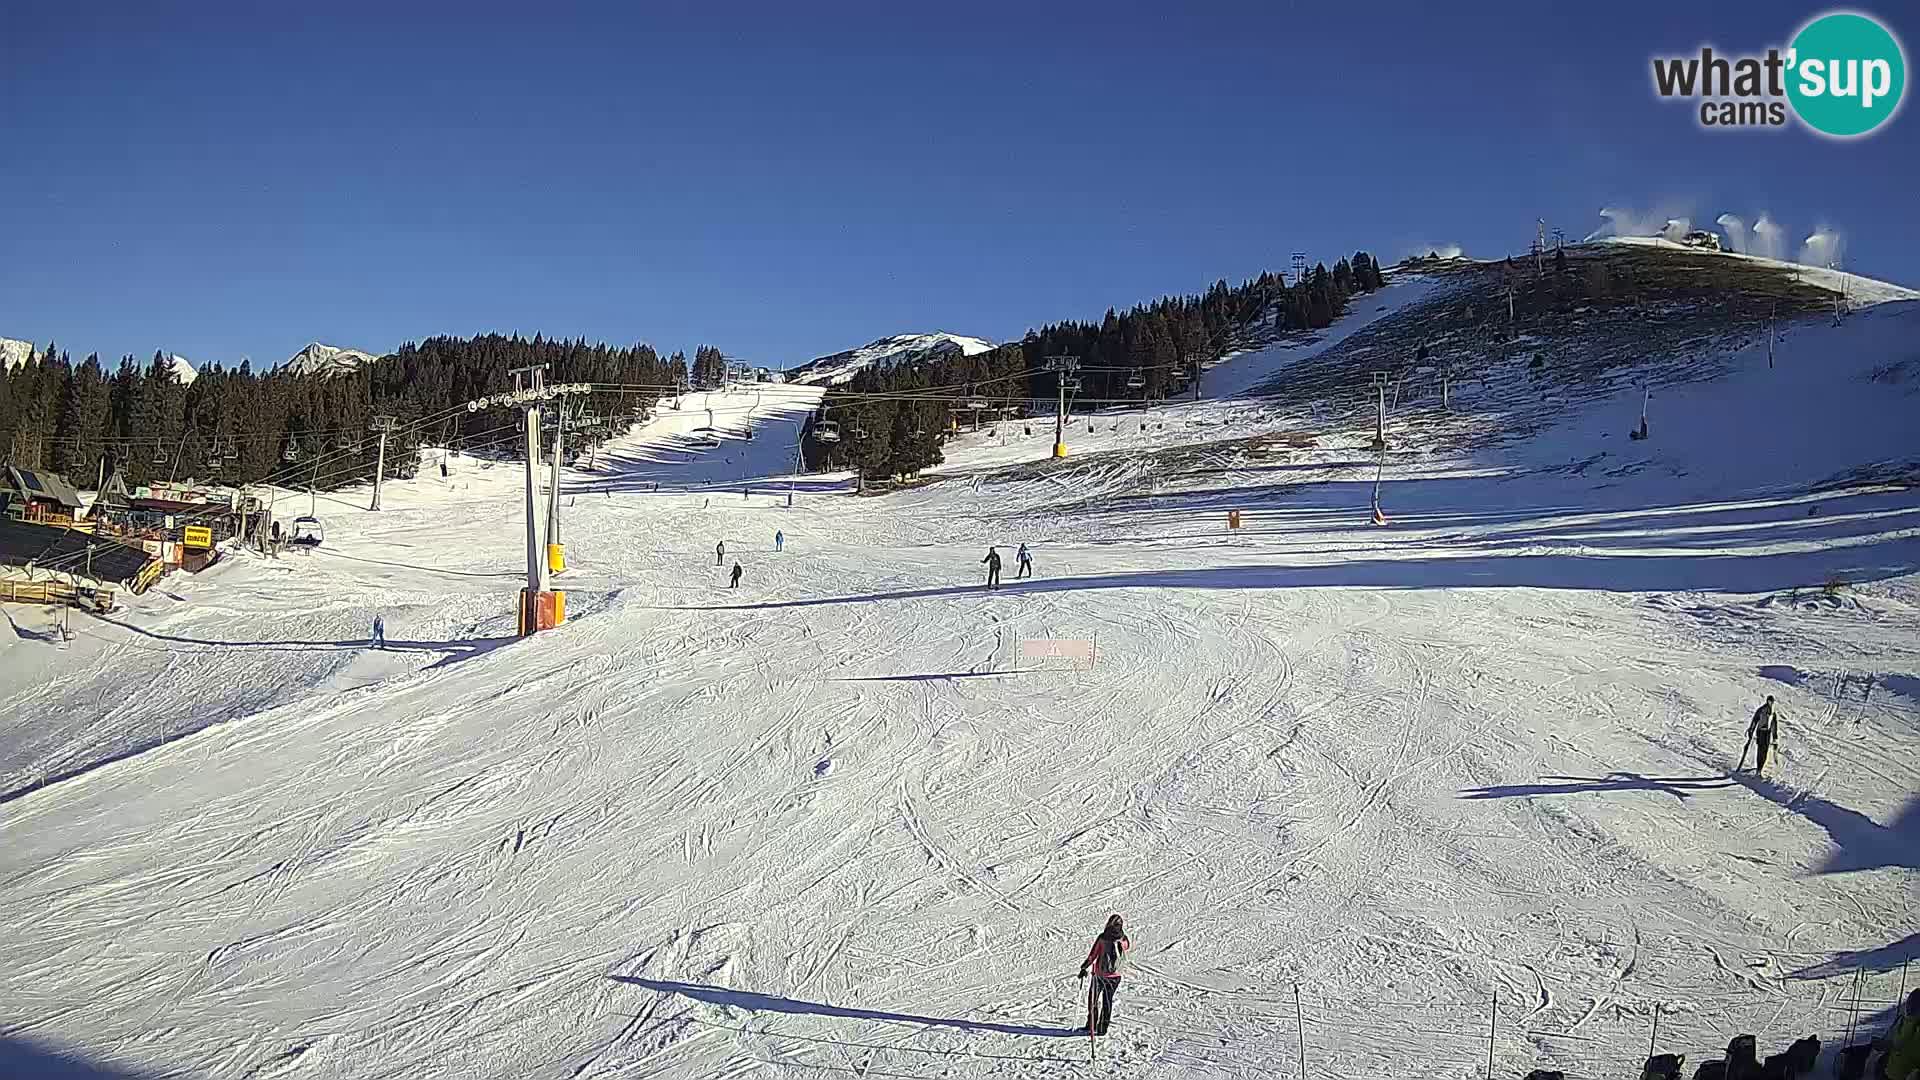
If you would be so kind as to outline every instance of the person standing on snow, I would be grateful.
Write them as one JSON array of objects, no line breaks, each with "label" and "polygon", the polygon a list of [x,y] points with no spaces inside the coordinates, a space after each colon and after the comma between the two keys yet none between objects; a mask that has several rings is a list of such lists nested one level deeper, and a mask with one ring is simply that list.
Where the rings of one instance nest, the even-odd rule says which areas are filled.
[{"label": "person standing on snow", "polygon": [[1084,981],[1091,968],[1095,982],[1089,987],[1088,1004],[1088,1028],[1092,1033],[1103,1036],[1107,1034],[1112,1017],[1112,1003],[1123,975],[1130,942],[1124,930],[1122,916],[1116,912],[1110,916],[1103,930],[1096,938],[1077,976]]},{"label": "person standing on snow", "polygon": [[1777,740],[1779,718],[1774,697],[1769,694],[1754,714],[1748,730],[1748,739],[1754,743],[1756,751],[1755,774],[1763,772],[1768,759],[1770,750]]},{"label": "person standing on snow", "polygon": [[1920,988],[1909,993],[1904,1006],[1904,1014],[1891,1029],[1886,1037],[1889,1048],[1883,1069],[1884,1075],[1895,1080],[1903,1080],[1920,1072]]},{"label": "person standing on snow", "polygon": [[1032,558],[1027,546],[1023,541],[1017,549],[1017,579],[1023,579],[1032,575]]},{"label": "person standing on snow", "polygon": [[716,566],[724,565],[725,549],[725,544],[723,540],[716,544]]},{"label": "person standing on snow", "polygon": [[369,644],[374,648],[384,650],[386,643],[383,618],[377,613],[372,622],[372,633]]},{"label": "person standing on snow", "polygon": [[743,573],[742,565],[735,561],[730,574],[730,581],[729,588],[737,588]]},{"label": "person standing on snow", "polygon": [[1001,565],[1001,558],[997,551],[997,547],[991,547],[982,562],[987,568],[987,581],[986,588],[991,589],[997,589],[1000,583]]},{"label": "person standing on snow", "polygon": [[776,552],[781,552],[784,548],[784,535],[782,530],[776,530],[774,537],[775,548]]}]

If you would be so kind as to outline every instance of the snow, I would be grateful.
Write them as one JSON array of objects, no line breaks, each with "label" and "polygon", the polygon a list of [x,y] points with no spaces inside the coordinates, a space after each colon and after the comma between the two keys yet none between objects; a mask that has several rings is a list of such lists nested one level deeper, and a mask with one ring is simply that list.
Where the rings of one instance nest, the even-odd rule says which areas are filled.
[{"label": "snow", "polygon": [[786,373],[787,381],[805,384],[838,385],[846,383],[861,371],[874,366],[916,362],[954,353],[971,356],[990,351],[996,346],[988,340],[943,332],[899,334],[879,339],[865,346],[817,358]]},{"label": "snow", "polygon": [[280,369],[289,374],[334,377],[350,374],[361,366],[375,362],[379,357],[364,351],[314,342],[306,346],[283,364]]},{"label": "snow", "polygon": [[[1070,452],[1076,455],[1171,448],[1201,442],[1249,436],[1273,430],[1286,408],[1250,395],[1253,390],[1293,364],[1318,356],[1374,323],[1445,290],[1443,279],[1414,273],[1400,273],[1381,291],[1356,297],[1347,315],[1326,330],[1290,336],[1265,347],[1233,354],[1202,371],[1200,401],[1176,400],[1150,407],[1111,409],[1094,415],[1078,414],[1066,433]],[[1051,415],[984,423],[978,434],[963,420],[963,433],[944,448],[945,462],[929,471],[937,476],[1015,464],[1040,462],[1051,458],[1055,423]]]},{"label": "snow", "polygon": [[16,339],[0,338],[0,369],[9,369],[29,361],[37,356],[39,351],[37,346],[31,342]]},{"label": "snow", "polygon": [[[1495,1074],[1633,1075],[1657,1009],[1661,1047],[1700,1056],[1749,1030],[1768,1054],[1807,1032],[1843,1035],[1856,986],[1877,1017],[1918,934],[1920,499],[1911,487],[1835,475],[1920,458],[1911,430],[1917,304],[1890,303],[1846,320],[1793,323],[1770,371],[1749,345],[1721,379],[1656,390],[1648,442],[1627,442],[1638,395],[1566,403],[1550,425],[1500,448],[1463,452],[1413,412],[1391,418],[1383,530],[1365,524],[1376,459],[1347,440],[1265,457],[1211,445],[1226,434],[1283,431],[1308,404],[1236,396],[1165,408],[1167,434],[1073,437],[1074,457],[1053,464],[970,435],[952,452],[957,479],[874,498],[852,498],[846,476],[792,476],[796,437],[824,387],[783,385],[688,395],[565,474],[568,624],[526,641],[510,636],[523,565],[520,468],[463,455],[386,488],[377,514],[357,491],[318,497],[327,545],[275,560],[237,553],[199,577],[173,577],[108,620],[74,614],[70,644],[24,606],[0,649],[1,1063],[28,1046],[142,1074],[216,1077],[1065,1076],[1086,1073],[1075,968],[1108,911],[1127,914],[1135,956],[1098,1069],[1135,1078],[1292,1075],[1296,1053],[1322,1075],[1480,1075],[1493,1000]],[[1314,342],[1244,354],[1209,372],[1209,393],[1253,385],[1442,285],[1408,276]],[[1782,757],[1767,777],[1730,775],[1752,707],[1770,692],[1785,714]],[[1098,641],[1093,670],[1017,671],[1008,658],[1031,637]],[[985,547],[1033,544],[1037,578],[978,589]],[[1516,405],[1488,386],[1462,394],[1463,413],[1514,420]],[[746,571],[736,593],[712,558],[718,539]],[[363,646],[378,613],[392,648]],[[1193,455],[1182,469],[1132,452]]]},{"label": "snow", "polygon": [[193,365],[185,358],[179,355],[169,354],[166,359],[170,369],[177,380],[183,385],[191,384],[197,377],[197,372]]}]

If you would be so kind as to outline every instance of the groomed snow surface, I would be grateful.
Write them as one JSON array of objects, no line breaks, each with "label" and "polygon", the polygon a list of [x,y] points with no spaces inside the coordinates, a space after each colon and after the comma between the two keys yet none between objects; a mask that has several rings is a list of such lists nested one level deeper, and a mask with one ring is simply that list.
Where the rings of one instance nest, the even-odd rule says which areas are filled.
[{"label": "groomed snow surface", "polygon": [[[1846,322],[1797,325],[1772,372],[1749,352],[1729,378],[1656,395],[1653,440],[1627,443],[1639,399],[1597,402],[1500,454],[1452,457],[1398,417],[1382,496],[1392,527],[1366,523],[1375,466],[1356,431],[1289,455],[1198,450],[1179,466],[1095,450],[1164,449],[1285,425],[1279,404],[1246,398],[1155,410],[1168,428],[1073,438],[1075,457],[1041,466],[1050,438],[967,436],[949,449],[954,480],[882,497],[853,498],[848,477],[792,476],[793,443],[817,386],[694,395],[566,476],[567,625],[526,641],[510,636],[523,550],[519,470],[458,455],[386,490],[379,514],[347,492],[319,504],[328,542],[308,557],[235,555],[200,577],[173,577],[108,620],[76,616],[70,645],[24,607],[1,651],[0,1064],[32,1076],[56,1055],[148,1077],[1241,1077],[1312,1076],[1482,1076],[1492,1037],[1493,1074],[1635,1075],[1657,1010],[1661,1046],[1699,1059],[1745,1030],[1769,1053],[1806,1033],[1878,1028],[1916,944],[1920,501],[1905,487],[1809,488],[1845,468],[1914,459],[1914,305],[1888,304]],[[1136,956],[1092,1071],[1074,971],[1103,919],[1126,913]],[[1751,710],[1771,692],[1785,714],[1782,755],[1765,777],[1731,772]],[[1249,353],[1207,376],[1248,387],[1315,345]],[[1021,660],[1033,638],[1095,642],[1092,669]],[[1005,589],[979,588],[988,543],[1008,558]],[[1015,581],[1011,544],[1032,543],[1038,576]],[[1427,286],[1409,279],[1379,297],[1384,310]],[[377,613],[390,647],[364,647]]]}]

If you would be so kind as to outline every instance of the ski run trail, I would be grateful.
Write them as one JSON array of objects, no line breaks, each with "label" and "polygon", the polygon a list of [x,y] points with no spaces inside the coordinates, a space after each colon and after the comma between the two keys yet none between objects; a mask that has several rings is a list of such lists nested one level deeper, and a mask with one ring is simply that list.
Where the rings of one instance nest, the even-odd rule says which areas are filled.
[{"label": "ski run trail", "polygon": [[[1699,1056],[1748,1031],[1771,1053],[1794,1036],[1882,1024],[1919,936],[1920,496],[1847,470],[1920,458],[1920,305],[1906,300],[1793,324],[1768,371],[1764,343],[1741,346],[1724,375],[1660,390],[1652,440],[1630,443],[1639,390],[1568,402],[1522,439],[1462,452],[1397,410],[1385,467],[1366,448],[1371,419],[1314,426],[1318,407],[1245,394],[1268,376],[1445,287],[1407,274],[1319,339],[1240,354],[1207,373],[1204,401],[1079,422],[1067,461],[1050,463],[1051,423],[1014,421],[954,440],[934,483],[861,499],[847,476],[792,476],[796,435],[823,388],[775,385],[689,396],[564,478],[569,621],[530,640],[511,637],[524,558],[519,467],[454,455],[386,488],[382,513],[351,490],[318,499],[327,542],[308,556],[235,554],[199,577],[174,575],[112,617],[75,616],[70,644],[22,607],[0,652],[0,1062],[86,1062],[86,1076],[251,1078],[1296,1077],[1485,1076],[1556,1067],[1578,1077],[1635,1075],[1657,1011],[1660,1047]],[[1134,964],[1091,1066],[1077,966],[1108,912],[1126,913]],[[1763,777],[1733,770],[1751,712],[1769,693],[1784,715],[1781,754]],[[1023,660],[1035,638],[1091,642],[1093,665]],[[1461,388],[1459,417],[1512,418],[1496,387]],[[1246,437],[1312,429],[1316,447],[1260,453]],[[1006,560],[1004,589],[984,592],[980,562],[991,542]],[[1016,581],[1013,545],[1032,544],[1036,576]],[[1376,474],[1389,528],[1367,520]],[[376,613],[391,647],[365,646]]]}]

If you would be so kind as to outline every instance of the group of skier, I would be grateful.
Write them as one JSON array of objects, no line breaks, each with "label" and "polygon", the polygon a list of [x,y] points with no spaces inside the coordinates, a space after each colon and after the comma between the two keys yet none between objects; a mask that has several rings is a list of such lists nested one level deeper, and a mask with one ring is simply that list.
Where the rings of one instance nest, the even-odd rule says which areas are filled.
[{"label": "group of skier", "polygon": [[[996,546],[991,546],[981,562],[987,569],[986,588],[992,590],[999,588],[1001,580],[1002,559]],[[1032,556],[1025,542],[1019,544],[1016,554],[1017,568],[1016,580],[1030,577],[1032,573]]]},{"label": "group of skier", "polygon": [[[729,589],[738,588],[744,572],[741,564],[736,560],[733,564],[729,574]],[[715,545],[716,566],[724,566],[726,561],[726,541],[720,540]],[[785,539],[783,530],[776,529],[773,535],[773,544],[775,552],[783,552]]]}]

